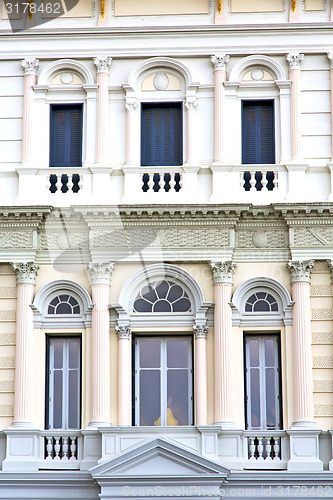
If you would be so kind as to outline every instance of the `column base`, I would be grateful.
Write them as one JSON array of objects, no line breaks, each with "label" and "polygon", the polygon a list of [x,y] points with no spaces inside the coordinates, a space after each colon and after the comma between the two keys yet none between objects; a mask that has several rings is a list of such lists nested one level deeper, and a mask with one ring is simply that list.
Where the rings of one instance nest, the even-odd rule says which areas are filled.
[{"label": "column base", "polygon": [[97,430],[101,427],[111,427],[112,425],[112,423],[107,421],[90,421],[88,425],[87,430]]},{"label": "column base", "polygon": [[43,452],[43,443],[39,438],[40,431],[38,429],[30,428],[20,428],[12,426],[4,431],[7,440],[6,453],[6,457],[2,464],[2,471],[13,471],[17,472],[34,471],[38,470]]},{"label": "column base", "polygon": [[306,472],[323,471],[323,463],[319,458],[319,436],[321,430],[313,428],[295,428],[296,421],[293,425],[292,429],[286,431],[290,439],[290,459],[287,464],[287,471],[299,472],[298,471]]},{"label": "column base", "polygon": [[238,429],[237,423],[231,420],[225,420],[223,421],[216,421],[215,420],[214,425],[218,426],[223,430],[229,430]]}]

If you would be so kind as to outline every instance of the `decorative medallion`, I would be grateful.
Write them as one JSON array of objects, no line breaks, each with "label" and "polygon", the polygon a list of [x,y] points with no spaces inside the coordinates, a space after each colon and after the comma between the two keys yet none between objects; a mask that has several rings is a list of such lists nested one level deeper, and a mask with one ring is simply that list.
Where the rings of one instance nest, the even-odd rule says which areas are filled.
[{"label": "decorative medallion", "polygon": [[72,73],[66,72],[61,74],[60,79],[63,84],[71,84],[73,82],[73,78],[74,78]]},{"label": "decorative medallion", "polygon": [[252,240],[255,247],[260,248],[264,248],[268,246],[268,240],[267,233],[263,231],[258,231],[253,234]]},{"label": "decorative medallion", "polygon": [[160,91],[166,90],[169,84],[169,80],[168,76],[164,73],[162,73],[160,72],[155,75],[153,82],[155,88]]}]

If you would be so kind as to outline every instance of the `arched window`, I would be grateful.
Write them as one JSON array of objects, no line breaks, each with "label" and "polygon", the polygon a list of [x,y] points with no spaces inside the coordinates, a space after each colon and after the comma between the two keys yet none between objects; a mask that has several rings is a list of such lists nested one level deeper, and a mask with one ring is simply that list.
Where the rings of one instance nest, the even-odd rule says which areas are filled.
[{"label": "arched window", "polygon": [[167,312],[191,312],[191,303],[188,295],[184,289],[180,285],[170,281],[164,280],[160,280],[141,289],[134,302],[134,311],[139,313],[142,312],[160,313]]},{"label": "arched window", "polygon": [[67,315],[80,314],[80,307],[77,300],[71,295],[61,294],[63,295],[58,295],[49,303],[48,310],[48,314]]},{"label": "arched window", "polygon": [[258,292],[251,295],[247,300],[245,306],[245,312],[267,312],[278,311],[278,305],[276,300],[270,293],[264,292]]}]

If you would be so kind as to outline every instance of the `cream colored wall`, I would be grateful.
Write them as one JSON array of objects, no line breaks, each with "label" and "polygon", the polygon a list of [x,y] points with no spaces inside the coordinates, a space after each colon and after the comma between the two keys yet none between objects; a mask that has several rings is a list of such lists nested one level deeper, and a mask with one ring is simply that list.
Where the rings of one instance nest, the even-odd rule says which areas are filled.
[{"label": "cream colored wall", "polygon": [[269,0],[271,1],[263,0],[231,0],[231,12],[236,13],[244,13],[267,12],[283,12],[283,0]]},{"label": "cream colored wall", "polygon": [[14,393],[15,359],[15,329],[16,307],[16,277],[10,265],[0,264],[0,430],[7,428],[11,425],[13,418]]},{"label": "cream colored wall", "polygon": [[310,11],[319,11],[324,10],[325,6],[325,0],[305,0],[305,10]]},{"label": "cream colored wall", "polygon": [[115,16],[128,16],[151,15],[194,14],[207,14],[209,11],[208,0],[156,0],[153,2],[150,0],[140,0],[140,3],[136,0],[115,0],[115,6],[114,8]]}]

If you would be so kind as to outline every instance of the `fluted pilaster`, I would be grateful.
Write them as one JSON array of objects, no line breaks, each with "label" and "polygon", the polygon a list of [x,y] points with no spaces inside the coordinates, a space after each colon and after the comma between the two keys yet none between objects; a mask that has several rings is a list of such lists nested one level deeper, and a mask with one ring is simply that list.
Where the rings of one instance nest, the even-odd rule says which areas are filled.
[{"label": "fluted pilaster", "polygon": [[118,425],[131,425],[131,398],[132,400],[131,391],[131,331],[129,326],[119,325],[115,327],[118,335]]},{"label": "fluted pilaster", "polygon": [[186,163],[193,163],[195,160],[195,146],[196,142],[195,133],[195,111],[197,107],[197,103],[196,99],[192,98],[187,98],[184,104],[187,111],[186,114],[187,122],[186,133],[187,141],[186,139],[187,144]]},{"label": "fluted pilaster", "polygon": [[94,63],[97,69],[97,83],[98,87],[97,98],[97,111],[96,134],[96,163],[106,163],[108,155],[109,133],[109,104],[108,93],[109,75],[112,59],[110,56],[105,58],[94,58]]},{"label": "fluted pilaster", "polygon": [[302,160],[301,143],[301,110],[300,106],[301,84],[301,63],[304,57],[304,54],[296,53],[290,53],[286,55],[286,59],[289,65],[289,78],[291,81],[291,91],[290,104],[291,108],[290,112],[291,120],[291,158],[293,161]]},{"label": "fluted pilaster", "polygon": [[229,55],[221,54],[217,55],[211,56],[211,61],[214,66],[214,162],[219,163],[223,162],[224,156],[224,83],[226,79],[226,67],[229,59]]},{"label": "fluted pilaster", "polygon": [[196,417],[195,421],[196,425],[207,425],[207,406],[208,402],[207,395],[207,339],[208,327],[206,323],[201,325],[195,324],[193,328],[195,340],[195,385]]},{"label": "fluted pilaster", "polygon": [[22,146],[21,163],[27,163],[31,160],[32,150],[32,141],[33,119],[33,112],[34,94],[33,87],[37,82],[37,72],[39,65],[39,59],[26,59],[21,62],[24,74],[23,83],[23,109],[22,132]]},{"label": "fluted pilaster", "polygon": [[127,112],[126,115],[126,164],[130,165],[131,164],[135,163],[136,157],[136,152],[133,139],[135,132],[136,126],[135,128],[136,112],[138,108],[138,101],[134,98],[129,98],[126,100],[125,107]]}]

